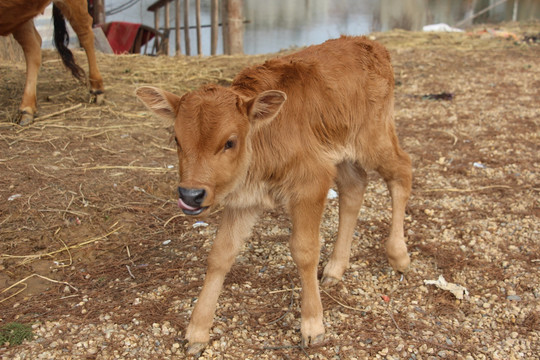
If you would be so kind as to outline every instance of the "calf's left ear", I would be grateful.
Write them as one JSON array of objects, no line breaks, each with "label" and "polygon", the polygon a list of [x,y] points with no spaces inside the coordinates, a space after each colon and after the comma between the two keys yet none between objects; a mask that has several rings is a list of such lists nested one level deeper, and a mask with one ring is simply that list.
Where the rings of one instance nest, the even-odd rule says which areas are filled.
[{"label": "calf's left ear", "polygon": [[144,86],[136,89],[135,94],[148,108],[161,117],[174,122],[179,104],[181,99],[179,96],[158,88],[149,86]]},{"label": "calf's left ear", "polygon": [[253,122],[262,121],[268,121],[273,119],[279,112],[283,104],[287,98],[286,94],[284,92],[276,90],[269,90],[261,93],[247,102],[247,109],[249,120]]}]

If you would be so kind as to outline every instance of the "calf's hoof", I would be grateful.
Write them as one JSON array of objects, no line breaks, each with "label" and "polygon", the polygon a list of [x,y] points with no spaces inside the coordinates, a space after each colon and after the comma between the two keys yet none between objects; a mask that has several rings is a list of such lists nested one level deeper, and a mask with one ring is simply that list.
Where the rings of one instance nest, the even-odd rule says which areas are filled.
[{"label": "calf's hoof", "polygon": [[34,115],[25,111],[21,111],[19,114],[19,118],[18,123],[20,126],[26,126],[31,124],[34,120]]},{"label": "calf's hoof", "polygon": [[323,333],[312,337],[313,336],[303,337],[302,340],[302,347],[307,347],[311,345],[316,345],[322,343],[324,340],[324,333]]},{"label": "calf's hoof", "polygon": [[398,272],[405,273],[407,270],[410,264],[410,258],[407,252],[398,257],[388,257],[388,260],[393,269]]},{"label": "calf's hoof", "polygon": [[334,286],[338,284],[341,280],[336,278],[332,276],[327,275],[323,275],[322,279],[321,280],[321,286],[327,288],[333,287]]},{"label": "calf's hoof", "polygon": [[192,356],[196,358],[198,358],[202,353],[207,344],[208,343],[199,342],[197,343],[188,344],[188,347],[186,351],[187,354]]}]

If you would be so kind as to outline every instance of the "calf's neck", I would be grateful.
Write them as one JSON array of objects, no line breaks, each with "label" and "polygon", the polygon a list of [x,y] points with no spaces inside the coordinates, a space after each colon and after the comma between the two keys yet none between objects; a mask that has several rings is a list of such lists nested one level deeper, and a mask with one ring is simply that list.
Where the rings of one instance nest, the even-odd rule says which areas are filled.
[{"label": "calf's neck", "polygon": [[138,88],[135,94],[156,114],[173,122],[179,162],[179,207],[188,215],[203,216],[219,205],[223,206],[222,221],[208,258],[206,278],[186,332],[189,353],[198,353],[209,340],[209,332],[224,279],[262,209],[279,204],[289,211],[292,223],[290,246],[292,257],[298,268],[302,287],[301,304],[301,330],[303,343],[307,345],[322,341],[324,335],[323,316],[317,277],[320,250],[319,229],[328,190],[335,183],[339,194],[339,223],[337,239],[331,256],[323,271],[323,285],[330,285],[339,282],[348,266],[354,229],[367,184],[367,171],[376,170],[386,182],[392,199],[392,222],[386,247],[389,264],[397,271],[404,271],[410,263],[404,238],[404,216],[412,179],[410,158],[400,147],[395,131],[393,116],[394,77],[389,54],[383,46],[364,37],[343,37],[245,69],[237,75],[230,87],[208,85],[180,97],[158,88],[146,86]]}]

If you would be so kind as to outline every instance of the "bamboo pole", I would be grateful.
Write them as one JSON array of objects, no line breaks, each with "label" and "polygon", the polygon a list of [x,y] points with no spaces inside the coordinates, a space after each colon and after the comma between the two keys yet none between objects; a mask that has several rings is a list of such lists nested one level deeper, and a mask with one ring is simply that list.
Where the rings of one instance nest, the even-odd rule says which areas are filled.
[{"label": "bamboo pole", "polygon": [[496,3],[489,6],[477,13],[469,17],[464,19],[456,24],[455,27],[459,27],[466,22],[475,18],[481,15],[495,7],[507,1],[508,0],[503,0],[496,2]]},{"label": "bamboo pole", "polygon": [[181,15],[180,10],[180,0],[175,0],[175,44],[176,56],[180,56],[181,54],[181,48],[180,29],[180,19]]},{"label": "bamboo pole", "polygon": [[228,20],[227,22],[228,16],[228,0],[222,0],[221,3],[222,25],[222,29],[223,49],[223,53],[226,54],[230,54],[229,49],[229,39],[230,41],[228,34]]},{"label": "bamboo pole", "polygon": [[[165,29],[169,29],[170,25],[170,8],[168,0],[164,5],[164,25]],[[164,50],[165,55],[169,55],[169,46],[168,39],[164,39],[162,46],[163,52]]]},{"label": "bamboo pole", "polygon": [[201,31],[201,7],[200,0],[196,0],[196,5],[195,3],[196,9],[196,24],[197,44],[197,51],[198,55],[202,55]]},{"label": "bamboo pole", "polygon": [[189,0],[184,0],[184,28],[186,55],[189,56],[191,55],[190,46],[189,25]]},{"label": "bamboo pole", "polygon": [[218,32],[219,24],[219,13],[218,8],[219,4],[218,0],[212,0],[211,5],[211,55],[216,55],[217,51]]}]

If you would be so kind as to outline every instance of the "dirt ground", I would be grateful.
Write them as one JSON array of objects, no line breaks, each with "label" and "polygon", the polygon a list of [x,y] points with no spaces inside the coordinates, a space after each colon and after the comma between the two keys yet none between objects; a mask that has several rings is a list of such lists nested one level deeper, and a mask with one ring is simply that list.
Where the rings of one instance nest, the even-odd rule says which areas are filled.
[{"label": "dirt ground", "polygon": [[[299,279],[287,245],[291,222],[281,208],[267,211],[256,226],[251,237],[226,280],[204,359],[348,359],[359,358],[417,359],[539,359],[540,347],[540,283],[538,122],[540,118],[540,44],[523,37],[540,35],[540,22],[501,26],[517,36],[507,39],[480,26],[464,34],[414,33],[399,31],[373,35],[391,50],[396,78],[396,124],[403,148],[412,156],[414,172],[413,193],[407,210],[406,233],[413,266],[403,277],[390,269],[382,246],[389,232],[390,206],[388,191],[380,178],[372,174],[353,244],[351,266],[340,285],[322,291],[326,337],[322,346],[300,348]],[[176,205],[177,161],[168,124],[152,116],[132,95],[137,85],[150,84],[181,94],[209,81],[227,85],[240,69],[274,55],[178,58],[100,55],[98,59],[106,86],[106,102],[102,107],[88,103],[87,89],[69,76],[53,51],[45,51],[38,85],[39,117],[33,125],[23,128],[14,124],[25,78],[24,63],[0,62],[0,327],[11,322],[32,324],[35,338],[18,346],[0,346],[1,359],[139,359],[184,357],[183,335],[204,278],[207,255],[221,215],[217,211],[202,223],[181,214]],[[321,230],[321,271],[329,257],[337,228],[337,199],[329,199]],[[449,292],[423,282],[440,276],[469,290],[461,301]],[[83,53],[77,53],[79,64],[86,65]]]}]

